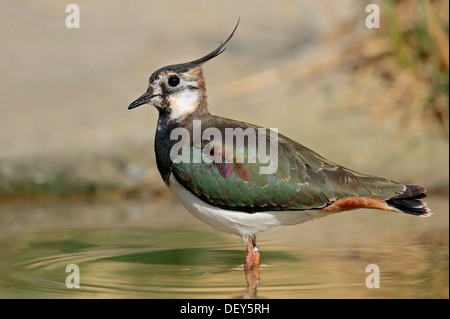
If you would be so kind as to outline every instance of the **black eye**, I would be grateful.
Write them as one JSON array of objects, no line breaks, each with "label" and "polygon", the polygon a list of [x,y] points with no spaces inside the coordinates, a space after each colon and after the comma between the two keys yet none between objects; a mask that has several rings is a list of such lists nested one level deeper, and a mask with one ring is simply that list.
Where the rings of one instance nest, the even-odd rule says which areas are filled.
[{"label": "black eye", "polygon": [[168,85],[172,87],[176,87],[180,82],[180,78],[178,76],[174,75],[173,75],[168,78]]}]

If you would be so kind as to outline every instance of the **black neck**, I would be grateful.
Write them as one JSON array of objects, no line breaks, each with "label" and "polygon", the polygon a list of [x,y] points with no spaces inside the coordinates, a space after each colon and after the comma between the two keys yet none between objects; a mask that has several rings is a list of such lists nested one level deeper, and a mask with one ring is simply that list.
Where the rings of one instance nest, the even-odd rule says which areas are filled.
[{"label": "black neck", "polygon": [[170,137],[172,130],[178,127],[186,128],[190,134],[190,140],[192,144],[193,120],[200,120],[204,121],[212,117],[205,107],[205,111],[186,116],[182,121],[177,121],[171,120],[168,112],[161,111],[159,115],[156,134],[155,137],[155,150],[157,166],[163,180],[168,186],[172,165],[173,164],[170,157],[170,151],[174,144],[178,142],[178,140],[171,140]]}]

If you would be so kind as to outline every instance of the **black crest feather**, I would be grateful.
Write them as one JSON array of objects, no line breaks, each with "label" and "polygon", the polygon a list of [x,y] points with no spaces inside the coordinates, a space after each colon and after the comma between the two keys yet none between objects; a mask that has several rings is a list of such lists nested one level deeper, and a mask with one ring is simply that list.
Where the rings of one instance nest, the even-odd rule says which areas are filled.
[{"label": "black crest feather", "polygon": [[235,27],[230,35],[225,42],[221,43],[219,47],[214,50],[203,57],[193,61],[187,63],[190,63],[188,64],[198,65],[202,64],[215,57],[219,55],[223,52],[224,52],[226,48],[224,47],[229,41],[233,36],[239,24],[240,20],[240,17]]},{"label": "black crest feather", "polygon": [[225,50],[225,46],[233,36],[239,24],[240,20],[240,17],[235,27],[230,35],[225,42],[222,42],[219,47],[218,47],[214,50],[206,55],[200,58],[190,62],[168,66],[161,69],[154,73],[159,73],[159,71],[163,70],[163,69],[171,71],[180,72],[184,72],[192,68],[200,65],[204,63],[221,54]]}]

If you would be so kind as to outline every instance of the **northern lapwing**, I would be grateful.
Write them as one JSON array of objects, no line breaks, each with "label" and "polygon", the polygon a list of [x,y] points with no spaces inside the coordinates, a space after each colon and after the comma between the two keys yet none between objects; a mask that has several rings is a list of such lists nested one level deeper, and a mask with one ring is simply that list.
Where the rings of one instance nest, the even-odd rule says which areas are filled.
[{"label": "northern lapwing", "polygon": [[[404,184],[386,179],[356,172],[330,161],[295,141],[280,134],[276,136],[277,156],[276,170],[268,173],[260,170],[267,164],[251,160],[249,145],[236,144],[232,152],[226,153],[227,144],[212,138],[196,143],[199,135],[212,137],[210,132],[220,132],[223,139],[227,132],[239,130],[255,132],[262,127],[213,115],[208,111],[206,88],[201,65],[224,52],[226,43],[231,39],[238,25],[239,21],[228,39],[213,51],[194,61],[162,67],[150,76],[148,89],[143,95],[129,105],[128,110],[147,103],[155,106],[159,113],[155,141],[156,160],[158,169],[164,181],[188,211],[196,217],[217,230],[242,236],[247,252],[243,269],[258,267],[260,255],[256,242],[256,235],[285,225],[294,225],[339,212],[362,208],[399,212],[419,216],[430,216],[431,212],[423,200],[426,190],[424,186]],[[267,151],[274,142],[270,133],[274,130],[268,130],[266,134],[253,134],[258,143],[263,140]],[[212,155],[215,161],[194,160],[193,155],[196,151]],[[173,151],[183,136],[186,131],[189,143]],[[184,161],[178,160],[185,150],[190,151]],[[236,160],[237,154],[244,154],[244,162]],[[196,127],[196,122],[201,124],[200,133]]]}]

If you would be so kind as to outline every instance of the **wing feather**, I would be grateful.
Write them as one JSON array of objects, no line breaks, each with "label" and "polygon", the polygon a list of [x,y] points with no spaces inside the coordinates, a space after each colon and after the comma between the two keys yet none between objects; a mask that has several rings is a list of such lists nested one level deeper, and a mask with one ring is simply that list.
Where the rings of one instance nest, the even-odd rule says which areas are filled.
[{"label": "wing feather", "polygon": [[[265,163],[252,163],[248,157],[248,151],[246,143],[239,149],[233,148],[232,152],[235,160],[237,153],[244,153],[244,163],[204,163],[177,163],[172,165],[172,172],[179,183],[191,191],[194,195],[211,204],[227,209],[253,212],[273,210],[304,210],[325,208],[340,198],[359,196],[368,196],[383,199],[388,199],[404,191],[404,185],[393,181],[356,172],[331,162],[309,149],[279,133],[278,138],[278,169],[272,174],[260,174],[260,168],[269,165]],[[258,126],[216,117],[212,123],[202,123],[202,129],[213,127],[220,129],[223,138],[226,127],[253,128],[257,130]],[[270,138],[268,130],[265,136],[257,135],[257,138],[266,138],[267,146]],[[212,141],[207,143],[225,145],[223,141]],[[226,149],[222,145],[222,158],[223,160]],[[207,144],[203,141],[202,148]]]}]

